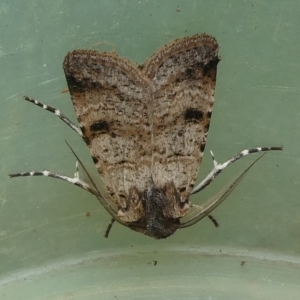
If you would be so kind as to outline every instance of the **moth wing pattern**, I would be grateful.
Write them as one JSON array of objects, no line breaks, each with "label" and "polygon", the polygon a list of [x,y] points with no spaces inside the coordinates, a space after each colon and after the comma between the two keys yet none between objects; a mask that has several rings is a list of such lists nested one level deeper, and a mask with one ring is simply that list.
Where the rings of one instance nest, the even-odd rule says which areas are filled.
[{"label": "moth wing pattern", "polygon": [[[76,50],[67,54],[63,65],[74,108],[82,131],[84,140],[88,146],[94,162],[114,202],[118,203],[120,207],[126,207],[127,196],[132,192],[130,187],[135,186],[142,191],[148,182],[151,171],[151,160],[152,150],[149,146],[152,127],[149,122],[151,111],[148,106],[151,97],[149,80],[138,70],[137,66],[123,58],[119,58],[115,53],[103,53],[87,50]],[[127,216],[133,220],[139,216]]]},{"label": "moth wing pattern", "polygon": [[201,34],[176,40],[166,45],[152,55],[144,65],[143,70],[145,74],[154,83],[153,108],[153,137],[154,141],[152,175],[155,183],[162,188],[168,182],[173,181],[174,185],[179,193],[182,201],[187,201],[193,188],[199,169],[206,142],[214,100],[217,65],[219,61],[217,41],[212,37],[205,34]]}]

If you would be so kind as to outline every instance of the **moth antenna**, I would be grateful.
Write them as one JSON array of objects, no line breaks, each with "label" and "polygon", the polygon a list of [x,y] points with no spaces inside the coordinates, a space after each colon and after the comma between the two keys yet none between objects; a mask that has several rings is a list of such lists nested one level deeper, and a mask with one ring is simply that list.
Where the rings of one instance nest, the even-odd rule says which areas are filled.
[{"label": "moth antenna", "polygon": [[[215,224],[214,220],[216,221],[210,214],[213,210],[221,204],[233,191],[241,181],[249,170],[253,167],[256,162],[262,158],[266,153],[264,153],[259,157],[252,163],[233,181],[230,184],[224,191],[218,194],[204,203],[203,205],[192,205],[191,207],[191,211],[194,207],[194,212],[191,212],[191,217],[181,224],[180,228],[185,228],[190,226],[196,223],[206,216],[208,216]],[[214,226],[219,227],[215,225],[219,223],[216,223]]]},{"label": "moth antenna", "polygon": [[276,147],[259,147],[251,149],[246,149],[238,153],[223,163],[219,165],[215,159],[213,152],[211,150],[210,152],[212,156],[214,167],[210,173],[194,188],[191,194],[195,194],[199,192],[209,185],[224,169],[241,158],[253,153],[261,152],[265,152],[275,150],[283,150],[283,147],[279,147],[275,146]]},{"label": "moth antenna", "polygon": [[54,114],[59,118],[66,124],[76,132],[80,137],[84,137],[83,136],[81,129],[76,125],[59,110],[48,105],[42,103],[34,99],[27,96],[24,96],[24,100],[25,100],[34,104]]}]

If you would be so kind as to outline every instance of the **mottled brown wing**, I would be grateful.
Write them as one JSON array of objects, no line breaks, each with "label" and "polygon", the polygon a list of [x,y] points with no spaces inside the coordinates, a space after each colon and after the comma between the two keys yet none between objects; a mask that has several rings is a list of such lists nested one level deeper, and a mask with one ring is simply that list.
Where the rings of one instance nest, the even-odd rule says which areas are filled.
[{"label": "mottled brown wing", "polygon": [[96,166],[112,198],[124,208],[130,187],[134,186],[143,191],[151,176],[151,158],[152,154],[151,141],[151,126],[148,104],[151,93],[151,83],[134,64],[127,60],[119,57],[113,53],[100,53],[95,51],[81,50],[76,50],[67,54],[63,65],[74,107],[86,143]]},{"label": "mottled brown wing", "polygon": [[218,54],[218,44],[213,37],[203,34],[176,40],[168,44],[155,53],[144,65],[143,71],[147,77],[153,81],[155,90],[153,96],[153,131],[154,143],[152,173],[153,179],[156,185],[162,188],[168,181],[172,181],[180,194],[182,200],[187,200],[194,185],[202,158],[208,132],[214,99],[217,65],[219,61]]}]

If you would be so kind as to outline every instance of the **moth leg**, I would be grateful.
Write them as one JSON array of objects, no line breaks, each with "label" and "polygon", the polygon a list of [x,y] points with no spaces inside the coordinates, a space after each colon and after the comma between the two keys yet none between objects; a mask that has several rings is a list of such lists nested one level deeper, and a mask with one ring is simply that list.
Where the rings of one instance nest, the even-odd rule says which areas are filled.
[{"label": "moth leg", "polygon": [[215,227],[219,227],[219,224],[215,218],[210,214],[206,215],[208,216],[208,218],[212,221],[215,226]]},{"label": "moth leg", "polygon": [[[50,177],[63,180],[80,187],[87,191],[92,192],[90,193],[95,194],[95,190],[88,185],[88,184],[83,181],[79,180],[79,175],[78,170],[77,168],[74,178],[71,178],[60,174],[45,170],[43,171],[38,171],[24,172],[9,174],[8,176],[11,178],[16,177],[35,176],[41,176]],[[78,168],[78,164],[75,165],[77,165],[76,167]]]},{"label": "moth leg", "polygon": [[104,237],[107,238],[108,238],[109,233],[113,225],[116,220],[113,218],[112,217],[111,221],[107,227],[107,229],[106,229]]},{"label": "moth leg", "polygon": [[24,99],[25,100],[34,104],[52,113],[53,113],[65,123],[82,137],[83,135],[81,129],[76,125],[59,110],[50,106],[44,104],[34,99],[27,96],[25,96]]},{"label": "moth leg", "polygon": [[186,221],[182,222],[180,228],[185,228],[191,226],[199,221],[203,218],[207,216],[214,222],[211,218],[211,217],[210,213],[217,207],[228,197],[241,181],[246,174],[249,170],[265,153],[259,157],[248,167],[232,182],[225,189],[207,201],[202,205],[194,205],[193,203],[190,209],[191,212]]},{"label": "moth leg", "polygon": [[214,157],[214,155],[212,151],[210,151],[210,152],[212,156],[214,167],[211,172],[207,175],[205,179],[200,182],[193,190],[191,194],[195,194],[201,191],[213,181],[217,175],[221,173],[226,167],[243,157],[253,153],[270,151],[275,150],[283,150],[283,147],[257,147],[259,148],[247,149],[246,149],[238,153],[223,163],[222,164],[218,164]]},{"label": "moth leg", "polygon": [[76,161],[75,165],[75,169],[74,178],[78,178],[79,180],[79,174],[78,161]]},{"label": "moth leg", "polygon": [[[85,182],[80,180],[79,178],[78,161],[76,161],[76,170],[73,178],[68,177],[60,174],[45,170],[43,171],[38,171],[24,172],[9,174],[10,179],[11,178],[15,177],[36,176],[41,176],[50,177],[63,180],[80,187],[89,192],[97,196],[97,192],[86,183]],[[111,229],[113,224],[116,220],[115,218],[112,218],[110,223],[107,228],[104,236],[107,238]]]}]

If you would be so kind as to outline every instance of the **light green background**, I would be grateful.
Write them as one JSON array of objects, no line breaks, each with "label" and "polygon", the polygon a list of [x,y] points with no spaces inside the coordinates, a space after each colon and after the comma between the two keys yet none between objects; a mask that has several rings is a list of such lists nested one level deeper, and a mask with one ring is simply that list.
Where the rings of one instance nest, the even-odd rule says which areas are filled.
[{"label": "light green background", "polygon": [[[95,0],[85,1],[58,0],[52,1],[1,0],[0,5],[0,112],[0,299],[263,299],[300,299],[300,201],[299,197],[300,153],[300,115],[299,86],[300,72],[300,5],[298,0],[244,1],[240,0],[196,1]],[[8,179],[7,174],[12,172],[47,169],[72,176],[75,169],[75,160],[63,140],[68,140],[87,166],[93,167],[87,148],[76,134],[53,115],[21,99],[26,94],[60,109],[68,116],[75,120],[69,93],[62,94],[61,90],[67,87],[62,68],[62,62],[68,50],[93,48],[102,51],[110,51],[115,48],[118,54],[140,64],[159,47],[173,39],[203,32],[215,36],[220,46],[221,61],[218,68],[215,104],[205,156],[199,176],[203,178],[210,170],[212,165],[208,150],[212,149],[220,162],[246,147],[283,145],[285,151],[269,153],[253,168],[235,191],[214,213],[221,226],[217,230],[207,218],[190,228],[179,231],[169,239],[156,241],[119,225],[114,226],[108,240],[102,237],[111,217],[93,196],[74,186],[49,178],[24,178]],[[226,171],[205,191],[192,198],[193,202],[200,203],[218,191],[244,169],[255,157],[244,159]]]}]

